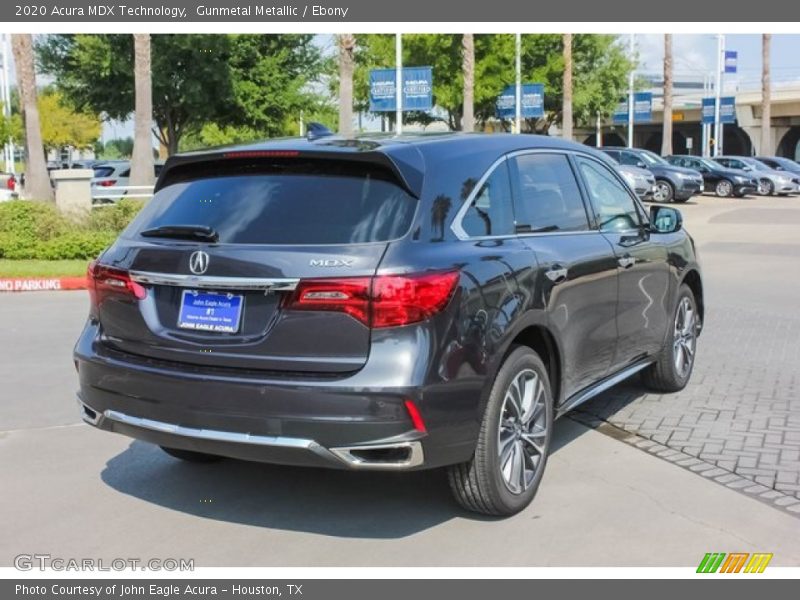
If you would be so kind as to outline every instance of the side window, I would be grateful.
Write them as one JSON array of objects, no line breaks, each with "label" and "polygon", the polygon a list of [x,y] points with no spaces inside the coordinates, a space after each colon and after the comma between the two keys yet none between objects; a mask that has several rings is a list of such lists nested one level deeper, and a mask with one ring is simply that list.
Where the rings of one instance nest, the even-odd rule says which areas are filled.
[{"label": "side window", "polygon": [[512,173],[516,170],[516,176],[512,177],[516,186],[515,203],[516,222],[518,226],[529,226],[531,232],[566,231],[580,231],[590,229],[585,208],[575,176],[566,155],[560,154],[528,154],[516,157]]},{"label": "side window", "polygon": [[635,202],[630,194],[609,169],[597,162],[588,159],[578,158],[578,164],[586,184],[593,207],[598,218],[600,230],[606,232],[617,232],[634,230],[640,226],[640,215]]},{"label": "side window", "polygon": [[620,155],[619,151],[611,150],[604,150],[605,153],[613,159],[618,162],[620,161]]},{"label": "side window", "polygon": [[481,187],[462,219],[461,225],[465,233],[471,237],[509,235],[513,233],[514,222],[507,161],[503,161],[491,174]]},{"label": "side window", "polygon": [[634,154],[627,152],[621,152],[621,158],[620,162],[624,165],[636,166],[640,161],[638,157]]}]

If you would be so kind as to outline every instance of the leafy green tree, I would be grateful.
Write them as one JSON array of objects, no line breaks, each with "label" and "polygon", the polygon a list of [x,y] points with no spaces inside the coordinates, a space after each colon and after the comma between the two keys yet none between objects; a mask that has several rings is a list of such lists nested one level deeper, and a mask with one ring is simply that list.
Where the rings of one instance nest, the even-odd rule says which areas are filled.
[{"label": "leafy green tree", "polygon": [[132,156],[134,141],[132,137],[114,138],[105,143],[99,142],[95,145],[95,153],[98,158],[113,160],[123,158],[129,158]]},{"label": "leafy green tree", "polygon": [[[258,131],[261,137],[288,133],[300,110],[315,102],[308,85],[318,77],[323,62],[311,35],[235,35],[171,34],[151,36],[153,116],[156,136],[172,155],[176,152],[184,135],[199,132],[207,123],[216,123],[220,126],[250,127]],[[109,119],[126,119],[134,109],[133,38],[129,35],[70,35],[46,36],[37,47],[39,62],[45,72],[52,75],[59,90],[79,108],[101,112]]]},{"label": "leafy green tree", "polygon": [[21,116],[18,112],[12,112],[10,116],[6,116],[4,112],[4,105],[0,102],[0,145],[6,143],[10,138],[15,144],[19,144],[23,137],[23,126]]}]

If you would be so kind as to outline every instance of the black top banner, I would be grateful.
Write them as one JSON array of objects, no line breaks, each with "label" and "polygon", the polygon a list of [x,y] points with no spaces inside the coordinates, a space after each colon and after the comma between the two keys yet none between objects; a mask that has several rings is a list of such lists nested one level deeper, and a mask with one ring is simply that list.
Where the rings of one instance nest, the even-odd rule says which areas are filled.
[{"label": "black top banner", "polygon": [[467,22],[476,24],[492,22],[706,22],[712,25],[721,22],[775,22],[800,21],[800,4],[778,0],[761,0],[756,4],[742,0],[714,0],[703,2],[692,0],[670,0],[666,2],[647,2],[640,0],[617,0],[573,2],[526,2],[518,0],[493,0],[488,3],[482,0],[405,0],[398,2],[382,0],[337,0],[312,3],[289,0],[273,4],[235,0],[124,0],[120,2],[99,3],[82,0],[33,0],[27,3],[4,0],[0,5],[0,21],[9,23],[76,22],[346,22],[373,22],[382,23],[405,22]]}]

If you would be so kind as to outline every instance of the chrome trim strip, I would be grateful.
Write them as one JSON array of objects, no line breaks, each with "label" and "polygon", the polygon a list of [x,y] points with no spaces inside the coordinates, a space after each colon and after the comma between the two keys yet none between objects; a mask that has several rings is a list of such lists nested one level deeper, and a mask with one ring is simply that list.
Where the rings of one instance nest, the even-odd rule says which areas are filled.
[{"label": "chrome trim strip", "polygon": [[154,431],[187,437],[216,441],[278,447],[312,450],[315,446],[320,447],[317,443],[310,439],[254,435],[247,433],[242,433],[205,429],[192,428],[170,423],[132,416],[113,410],[107,410],[102,414],[106,418],[124,424]]},{"label": "chrome trim strip", "polygon": [[[417,441],[404,442],[384,444],[366,445],[336,448],[331,448],[330,451],[340,459],[345,462],[351,467],[357,469],[383,470],[406,469],[422,465],[424,461],[424,455],[421,443]],[[356,451],[382,450],[381,449],[409,449],[409,456],[407,460],[396,462],[375,462],[366,460],[362,457],[354,456],[351,452]]]},{"label": "chrome trim strip", "polygon": [[133,281],[142,284],[163,285],[195,288],[216,289],[291,291],[295,289],[300,279],[295,278],[267,278],[233,277],[161,273],[141,271],[130,271],[130,276]]},{"label": "chrome trim strip", "polygon": [[565,414],[581,404],[616,385],[653,363],[653,360],[646,360],[626,368],[607,379],[584,391],[577,394],[567,401],[564,406],[558,409],[558,416]]},{"label": "chrome trim strip", "polygon": [[[329,449],[310,439],[275,436],[266,436],[216,430],[194,428],[150,419],[131,416],[114,410],[107,410],[102,413],[95,411],[78,397],[78,401],[84,421],[92,425],[105,429],[102,422],[108,420],[130,426],[168,434],[204,440],[311,451],[328,460],[341,463],[352,469],[393,470],[411,468],[423,464],[424,456],[421,441],[387,442]],[[363,450],[400,449],[409,448],[409,456],[407,460],[396,462],[372,462],[351,454],[352,451]],[[96,419],[91,419],[86,412],[87,408],[96,414]]]}]

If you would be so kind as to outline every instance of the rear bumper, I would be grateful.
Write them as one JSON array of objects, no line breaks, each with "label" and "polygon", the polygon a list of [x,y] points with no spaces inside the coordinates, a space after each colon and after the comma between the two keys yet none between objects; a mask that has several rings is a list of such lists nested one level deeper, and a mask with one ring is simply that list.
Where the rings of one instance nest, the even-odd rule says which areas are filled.
[{"label": "rear bumper", "polygon": [[299,466],[380,470],[409,470],[425,464],[423,445],[419,439],[425,435],[420,432],[412,432],[392,438],[354,446],[327,448],[314,440],[296,437],[253,435],[248,433],[196,428],[138,417],[108,409],[101,413],[93,409],[79,398],[81,416],[85,422],[99,429],[122,434],[163,446],[247,460]]},{"label": "rear bumper", "polygon": [[[386,344],[374,343],[367,365],[357,373],[331,378],[257,376],[251,373],[220,373],[189,365],[168,365],[148,358],[117,354],[96,342],[97,325],[88,324],[74,349],[80,384],[78,393],[83,420],[96,427],[164,446],[247,460],[289,465],[355,469],[406,470],[438,467],[468,460],[474,451],[478,424],[475,417],[480,398],[480,381],[467,385],[457,380],[444,383],[427,374],[426,359],[431,357],[418,343],[432,338],[417,330],[396,331]],[[424,430],[416,429],[405,403],[411,399],[424,418]],[[419,357],[418,363],[397,361],[400,356]]]}]

